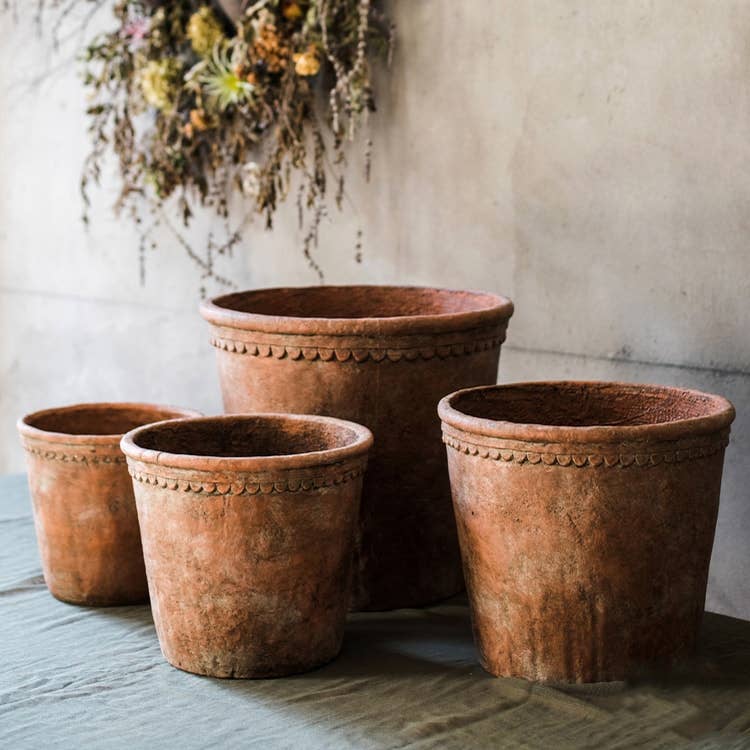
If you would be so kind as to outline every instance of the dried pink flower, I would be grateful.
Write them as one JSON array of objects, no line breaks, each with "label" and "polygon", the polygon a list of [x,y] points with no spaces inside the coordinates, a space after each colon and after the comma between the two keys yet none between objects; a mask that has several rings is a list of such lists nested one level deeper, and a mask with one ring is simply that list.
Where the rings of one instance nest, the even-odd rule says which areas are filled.
[{"label": "dried pink flower", "polygon": [[148,34],[150,29],[150,22],[148,17],[139,15],[131,18],[123,25],[121,33],[123,37],[129,40],[129,46],[133,49],[137,49],[144,45],[144,41]]}]

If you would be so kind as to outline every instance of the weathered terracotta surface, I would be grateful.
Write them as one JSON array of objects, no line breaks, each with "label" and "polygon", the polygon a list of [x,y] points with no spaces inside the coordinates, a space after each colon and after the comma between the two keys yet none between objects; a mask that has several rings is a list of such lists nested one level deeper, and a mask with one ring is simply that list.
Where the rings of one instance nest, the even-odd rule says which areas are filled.
[{"label": "weathered terracotta surface", "polygon": [[350,593],[351,560],[363,473],[372,440],[371,432],[359,425],[325,417],[278,415],[243,415],[161,423],[129,433],[122,440],[135,490],[154,620],[163,652],[170,664],[187,671],[219,677],[271,677],[305,671],[333,659],[340,650]]},{"label": "weathered terracotta surface", "polygon": [[91,605],[120,605],[145,601],[148,596],[133,489],[119,444],[124,433],[139,425],[174,417],[197,416],[197,412],[147,404],[121,403],[99,403],[75,405],[36,412],[19,419],[18,428],[26,453],[35,524],[45,580],[51,593],[59,599],[73,603]]},{"label": "weathered terracotta surface", "polygon": [[422,605],[456,593],[464,588],[447,474],[435,407],[440,397],[460,387],[496,382],[499,351],[513,307],[508,299],[489,294],[422,288],[356,286],[272,289],[225,295],[202,305],[202,314],[211,324],[212,344],[217,347],[218,367],[226,412],[261,411],[328,414],[365,424],[375,433],[375,446],[364,485],[353,585],[353,608],[373,610]]},{"label": "weathered terracotta surface", "polygon": [[708,569],[718,508],[723,456],[735,410],[725,398],[682,389],[617,383],[550,382],[518,384],[460,391],[443,399],[439,405],[476,641],[484,668],[495,675],[554,681],[595,681],[620,679],[647,664],[673,661],[693,650],[704,606]]}]

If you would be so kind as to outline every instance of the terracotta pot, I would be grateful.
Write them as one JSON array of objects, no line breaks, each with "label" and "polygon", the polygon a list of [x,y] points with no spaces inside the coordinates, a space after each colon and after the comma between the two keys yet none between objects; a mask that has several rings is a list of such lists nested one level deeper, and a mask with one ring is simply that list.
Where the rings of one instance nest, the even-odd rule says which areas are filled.
[{"label": "terracotta pot", "polygon": [[364,485],[354,569],[353,608],[375,610],[422,605],[457,593],[464,587],[448,480],[435,407],[440,397],[457,388],[496,382],[499,351],[513,307],[509,300],[491,294],[412,287],[324,287],[269,289],[225,295],[202,305],[201,312],[211,325],[211,340],[217,351],[220,380],[226,412],[269,411],[328,414],[365,424],[375,434],[375,446]]},{"label": "terracotta pot", "polygon": [[148,596],[137,517],[131,482],[119,444],[122,434],[137,426],[173,417],[196,416],[197,412],[139,403],[97,403],[55,408],[29,414],[18,421],[21,441],[26,453],[35,524],[45,580],[50,591],[56,598],[72,603],[90,605],[121,605],[146,601]]},{"label": "terracotta pot", "polygon": [[495,675],[557,681],[599,681],[620,679],[648,664],[667,663],[687,654],[694,648],[702,615],[719,499],[723,456],[735,410],[725,398],[684,389],[616,383],[550,382],[516,384],[460,391],[443,399],[439,405],[476,641],[483,668]]},{"label": "terracotta pot", "polygon": [[182,670],[218,677],[272,677],[306,671],[333,659],[340,650],[350,592],[351,560],[363,473],[373,436],[365,427],[333,418],[265,414],[207,418],[154,425],[131,432],[121,441],[134,483],[153,614],[162,651],[169,662]]}]

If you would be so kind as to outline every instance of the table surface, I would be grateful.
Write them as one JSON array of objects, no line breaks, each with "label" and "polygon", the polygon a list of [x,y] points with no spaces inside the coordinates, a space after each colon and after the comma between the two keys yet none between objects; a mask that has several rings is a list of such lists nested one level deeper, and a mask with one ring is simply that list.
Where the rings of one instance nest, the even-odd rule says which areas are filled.
[{"label": "table surface", "polygon": [[477,665],[465,600],[459,599],[429,608],[351,615],[340,658],[322,669],[295,677],[261,681],[221,680],[195,676],[169,667],[160,652],[149,607],[85,608],[64,604],[51,597],[44,584],[37,552],[25,475],[0,478],[0,748],[237,748],[507,748],[750,748],[750,623],[707,613],[699,655],[677,672],[645,678],[633,683],[611,683],[560,688],[489,676]]}]

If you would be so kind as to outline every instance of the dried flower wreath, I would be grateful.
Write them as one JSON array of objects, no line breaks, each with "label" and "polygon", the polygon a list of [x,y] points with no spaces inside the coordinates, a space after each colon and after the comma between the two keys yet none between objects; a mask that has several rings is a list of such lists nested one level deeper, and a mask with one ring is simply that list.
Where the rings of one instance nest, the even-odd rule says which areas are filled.
[{"label": "dried flower wreath", "polygon": [[[196,202],[227,216],[229,199],[234,186],[248,198],[252,213],[260,213],[270,229],[277,206],[287,197],[297,175],[297,202],[300,225],[304,230],[304,254],[320,275],[311,254],[325,210],[330,181],[335,184],[335,204],[341,209],[344,192],[345,141],[353,139],[360,124],[375,107],[369,64],[371,52],[391,58],[395,28],[372,0],[257,0],[117,0],[113,6],[118,28],[95,39],[85,50],[85,85],[90,91],[90,131],[93,146],[83,168],[81,188],[87,207],[90,185],[100,179],[102,162],[111,147],[117,157],[122,183],[116,209],[127,209],[142,227],[143,197],[155,216],[169,198],[177,199],[184,224],[189,224]],[[210,266],[183,244],[208,275],[218,279]],[[65,13],[81,0],[51,1]],[[366,139],[365,172],[369,176],[371,141]],[[327,104],[320,107],[318,94],[327,95]],[[240,241],[236,231],[227,246]]]}]

